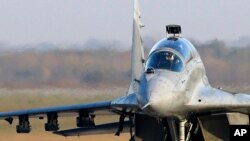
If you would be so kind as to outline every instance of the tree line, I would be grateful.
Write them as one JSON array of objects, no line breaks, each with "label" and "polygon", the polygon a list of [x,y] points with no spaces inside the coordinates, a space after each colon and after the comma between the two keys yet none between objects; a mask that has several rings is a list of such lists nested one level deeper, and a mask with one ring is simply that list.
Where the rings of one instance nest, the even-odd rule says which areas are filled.
[{"label": "tree line", "polygon": [[[31,50],[19,52],[11,51],[13,52],[0,52],[0,87],[5,88],[14,87],[23,88],[32,87],[30,88],[45,87],[74,87],[97,86],[126,86],[130,79],[130,51],[120,51],[116,49],[120,47],[115,47],[110,47],[79,50],[75,49],[71,50],[70,49],[66,50],[59,49],[44,51]],[[250,79],[250,46],[242,47],[228,47],[223,41],[217,40],[213,40],[205,43],[200,43],[193,41],[194,44],[200,53],[201,57],[205,64],[209,81],[213,85],[249,85]],[[147,53],[150,47],[146,47]]]}]

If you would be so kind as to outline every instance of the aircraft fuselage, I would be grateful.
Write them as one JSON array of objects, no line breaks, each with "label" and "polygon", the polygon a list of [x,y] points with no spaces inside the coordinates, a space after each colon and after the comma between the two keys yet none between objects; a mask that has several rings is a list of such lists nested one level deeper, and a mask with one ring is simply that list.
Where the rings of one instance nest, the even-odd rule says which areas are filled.
[{"label": "aircraft fuselage", "polygon": [[146,63],[145,72],[142,74],[140,82],[139,91],[137,98],[142,110],[147,113],[154,116],[159,116],[163,117],[170,116],[176,116],[181,118],[185,118],[188,114],[188,110],[185,106],[190,100],[195,93],[198,92],[200,87],[209,86],[206,75],[204,66],[202,62],[198,53],[192,44],[187,40],[183,38],[164,38],[155,45],[150,52]]}]

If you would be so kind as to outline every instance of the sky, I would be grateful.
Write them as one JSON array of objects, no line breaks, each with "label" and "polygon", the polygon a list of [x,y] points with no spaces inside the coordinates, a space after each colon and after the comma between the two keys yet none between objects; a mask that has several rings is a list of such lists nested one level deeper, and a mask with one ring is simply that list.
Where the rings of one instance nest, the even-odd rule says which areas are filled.
[{"label": "sky", "polygon": [[[131,45],[133,6],[133,0],[0,0],[0,42],[17,45],[30,44],[36,44],[44,42],[48,42],[56,44],[66,43],[70,44],[79,43],[84,43],[90,39],[95,38],[99,40],[108,41],[118,40],[127,45]],[[179,0],[140,0],[142,15],[142,21],[145,26],[142,32],[143,37],[150,36],[156,39],[161,38],[165,36],[165,25],[170,24],[180,24],[182,27],[183,36],[201,41],[205,41],[217,38],[223,40],[234,40],[243,36],[250,36],[250,0],[187,0],[183,1]]]}]

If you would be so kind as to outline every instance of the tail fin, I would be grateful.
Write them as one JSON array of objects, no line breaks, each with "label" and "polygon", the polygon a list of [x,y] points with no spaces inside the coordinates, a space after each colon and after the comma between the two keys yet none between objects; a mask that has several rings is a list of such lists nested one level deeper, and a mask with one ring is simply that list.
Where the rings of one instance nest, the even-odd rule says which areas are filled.
[{"label": "tail fin", "polygon": [[134,8],[133,27],[133,32],[132,45],[131,64],[132,75],[131,80],[132,78],[131,83],[129,87],[128,94],[134,93],[138,91],[138,85],[140,78],[142,71],[143,73],[144,67],[145,58],[144,55],[144,50],[142,42],[141,33],[140,34],[141,29],[143,26],[140,19],[141,17],[141,12],[139,6],[139,0],[134,0]]}]

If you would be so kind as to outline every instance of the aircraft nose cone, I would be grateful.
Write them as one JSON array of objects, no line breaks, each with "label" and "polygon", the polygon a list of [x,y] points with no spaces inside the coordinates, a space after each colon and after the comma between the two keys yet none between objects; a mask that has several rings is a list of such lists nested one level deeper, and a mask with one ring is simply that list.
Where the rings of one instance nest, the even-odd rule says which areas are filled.
[{"label": "aircraft nose cone", "polygon": [[162,111],[171,106],[173,100],[172,95],[173,95],[172,92],[174,88],[174,82],[170,79],[163,77],[159,77],[156,79],[151,79],[151,80],[147,82],[147,89],[146,93],[147,101],[144,106],[144,110],[150,113],[158,113]]},{"label": "aircraft nose cone", "polygon": [[153,81],[149,84],[148,91],[148,98],[149,102],[153,104],[164,99],[170,95],[172,91],[174,86],[172,82],[168,79],[161,78],[157,79],[159,80]]}]

